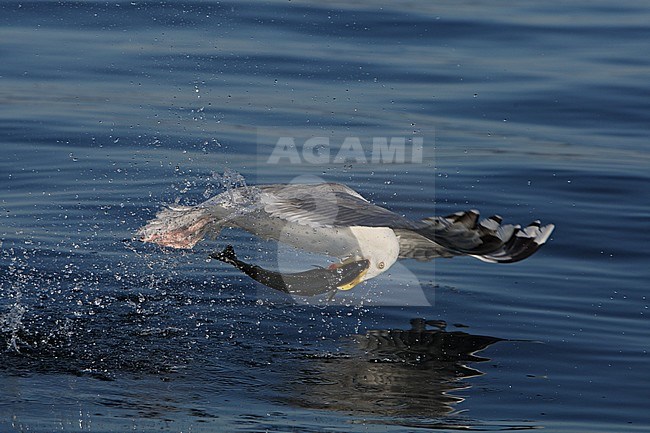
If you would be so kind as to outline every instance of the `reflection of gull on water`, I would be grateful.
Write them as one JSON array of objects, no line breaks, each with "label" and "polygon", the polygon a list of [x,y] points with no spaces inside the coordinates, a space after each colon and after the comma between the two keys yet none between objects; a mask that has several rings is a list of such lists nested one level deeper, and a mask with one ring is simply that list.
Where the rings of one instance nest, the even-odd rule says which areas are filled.
[{"label": "reflection of gull on water", "polygon": [[464,400],[453,392],[469,388],[466,379],[484,374],[466,364],[489,360],[474,354],[501,340],[495,337],[471,334],[459,331],[447,332],[442,324],[421,319],[412,319],[410,329],[388,329],[370,330],[363,334],[352,336],[353,346],[339,356],[311,357],[294,379],[294,396],[290,403],[304,407],[351,412],[360,415],[387,416],[394,420],[415,416],[422,420],[434,420],[442,422],[455,411],[455,406]]},{"label": "reflection of gull on water", "polygon": [[369,202],[358,193],[345,185],[334,183],[314,184],[281,184],[234,188],[224,192],[196,206],[174,206],[166,208],[138,232],[141,240],[175,248],[191,248],[206,235],[217,236],[223,227],[239,227],[261,238],[277,240],[303,250],[330,255],[345,263],[355,260],[367,259],[371,264],[346,289],[385,272],[400,258],[412,258],[425,261],[440,257],[469,256],[491,263],[511,263],[527,258],[546,242],[555,227],[551,224],[543,226],[537,220],[523,228],[517,225],[501,224],[501,217],[493,216],[479,221],[479,212],[472,210],[443,217],[432,217],[414,221]]}]

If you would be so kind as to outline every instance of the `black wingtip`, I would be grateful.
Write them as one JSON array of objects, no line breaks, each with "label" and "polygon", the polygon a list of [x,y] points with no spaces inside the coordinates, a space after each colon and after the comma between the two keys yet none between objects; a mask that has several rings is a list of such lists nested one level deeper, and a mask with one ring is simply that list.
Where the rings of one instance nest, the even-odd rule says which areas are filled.
[{"label": "black wingtip", "polygon": [[540,221],[536,220],[524,228],[518,228],[510,238],[503,245],[499,250],[491,253],[476,257],[482,260],[495,263],[515,263],[527,258],[536,252],[541,246],[545,244],[555,227],[552,223],[542,226]]},{"label": "black wingtip", "polygon": [[496,214],[491,216],[488,218],[495,221],[499,224],[501,224],[503,222],[503,218],[499,215]]},{"label": "black wingtip", "polygon": [[459,212],[446,216],[445,218],[457,224],[461,224],[469,229],[475,228],[480,214],[477,210],[471,209],[473,210]]}]

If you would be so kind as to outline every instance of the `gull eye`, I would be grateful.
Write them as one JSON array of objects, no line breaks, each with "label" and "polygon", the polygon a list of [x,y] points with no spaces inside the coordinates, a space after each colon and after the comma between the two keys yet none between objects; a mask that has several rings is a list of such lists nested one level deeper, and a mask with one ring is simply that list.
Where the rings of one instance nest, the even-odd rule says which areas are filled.
[{"label": "gull eye", "polygon": [[377,265],[378,268],[380,269],[384,269],[385,265],[386,264],[382,261],[383,262],[379,262]]}]

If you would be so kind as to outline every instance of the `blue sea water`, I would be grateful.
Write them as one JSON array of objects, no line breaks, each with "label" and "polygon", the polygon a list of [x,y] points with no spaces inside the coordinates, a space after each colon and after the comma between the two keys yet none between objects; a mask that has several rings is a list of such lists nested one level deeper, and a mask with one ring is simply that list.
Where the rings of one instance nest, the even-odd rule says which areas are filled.
[{"label": "blue sea water", "polygon": [[[648,256],[650,161],[650,6],[644,1],[537,2],[273,1],[101,2],[2,1],[0,10],[0,431],[340,432],[491,431],[542,428],[549,432],[644,432],[650,430]],[[289,298],[259,285],[234,269],[207,259],[209,253],[231,242],[241,256],[261,264],[302,269],[321,263],[231,229],[189,251],[173,251],[129,241],[133,235],[165,203],[195,204],[221,191],[221,175],[249,184],[319,180],[343,182],[376,203],[415,219],[475,208],[522,225],[538,218],[557,227],[548,244],[530,259],[513,265],[493,265],[466,258],[428,262],[402,261],[388,273],[330,301]],[[396,164],[360,160],[311,164],[300,154],[300,163],[269,164],[270,153],[280,137],[326,137],[334,150],[356,136],[367,151],[373,137],[403,137],[407,145],[423,141],[423,159]]]}]

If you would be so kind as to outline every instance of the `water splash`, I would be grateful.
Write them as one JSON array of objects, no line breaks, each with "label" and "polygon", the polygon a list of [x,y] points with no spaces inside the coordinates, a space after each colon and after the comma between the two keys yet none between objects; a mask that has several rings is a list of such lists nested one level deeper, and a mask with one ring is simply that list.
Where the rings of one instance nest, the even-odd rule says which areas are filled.
[{"label": "water splash", "polygon": [[205,202],[203,206],[218,205],[231,209],[230,213],[217,223],[223,224],[234,218],[254,212],[260,208],[260,198],[261,192],[258,187],[249,185],[243,175],[232,169],[226,168],[222,175],[216,172],[212,172],[212,176],[217,182],[219,187],[224,190],[222,193]]},{"label": "water splash", "polygon": [[243,197],[248,201],[254,201],[259,193],[258,188],[248,185],[244,176],[235,170],[226,167],[222,175],[216,172],[212,172],[212,178],[217,181],[219,187],[223,189],[228,195],[232,204],[240,205],[241,199],[235,191],[239,191],[243,192]]},{"label": "water splash", "polygon": [[180,205],[178,204],[168,205],[156,214],[156,218],[151,220],[137,231],[135,235],[139,240],[173,248],[191,249],[205,236],[215,237],[219,230],[231,220],[240,216],[252,213],[260,209],[262,205],[259,188],[248,186],[243,176],[234,170],[226,169],[223,174],[211,173],[213,177],[225,191],[195,206]]},{"label": "water splash", "polygon": [[235,170],[228,168],[226,168],[222,174],[216,172],[212,172],[212,177],[218,182],[219,186],[227,190],[231,190],[235,188],[242,187],[248,187],[244,176]]},{"label": "water splash", "polygon": [[[8,274],[12,276],[14,281],[11,285],[10,292],[7,298],[13,300],[6,313],[0,315],[0,332],[8,334],[6,348],[16,352],[20,352],[20,346],[29,345],[20,339],[20,334],[24,329],[23,318],[27,310],[22,301],[21,281],[25,280],[23,270],[18,264],[14,263],[8,267]],[[0,291],[4,293],[4,288],[2,282],[0,282]],[[12,261],[15,262],[16,258],[12,256]]]},{"label": "water splash", "polygon": [[17,291],[15,297],[15,301],[10,310],[0,317],[0,330],[9,333],[10,336],[7,342],[7,349],[20,353],[19,344],[26,344],[19,339],[19,334],[23,329],[22,319],[27,309],[22,305],[21,300],[22,295],[20,291]]}]

